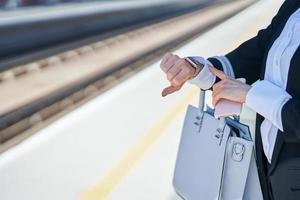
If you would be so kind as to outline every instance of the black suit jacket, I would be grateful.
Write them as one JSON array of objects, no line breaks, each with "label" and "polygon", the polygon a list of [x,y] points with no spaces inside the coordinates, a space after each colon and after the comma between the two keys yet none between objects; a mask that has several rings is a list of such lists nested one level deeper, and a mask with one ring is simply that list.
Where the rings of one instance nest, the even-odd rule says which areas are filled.
[{"label": "black suit jacket", "polygon": [[[290,65],[286,90],[293,97],[284,106],[282,110],[282,122],[284,132],[278,131],[275,145],[272,157],[271,165],[269,165],[264,154],[262,144],[260,133],[260,126],[264,118],[258,114],[256,120],[256,153],[257,163],[260,176],[261,184],[264,194],[264,199],[289,200],[300,200],[300,49],[299,47],[293,56]],[[300,0],[286,0],[268,27],[259,31],[257,35],[244,43],[234,50],[226,55],[232,65],[236,78],[246,78],[248,84],[252,84],[259,79],[262,80],[264,76],[268,52],[276,39],[282,31],[288,19],[300,6]],[[222,64],[215,58],[208,59],[217,69],[222,70]]]}]

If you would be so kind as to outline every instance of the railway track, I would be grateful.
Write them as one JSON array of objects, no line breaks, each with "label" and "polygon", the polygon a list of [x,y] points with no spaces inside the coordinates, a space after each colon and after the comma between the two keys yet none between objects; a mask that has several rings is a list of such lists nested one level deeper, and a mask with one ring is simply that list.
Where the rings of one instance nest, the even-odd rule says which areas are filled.
[{"label": "railway track", "polygon": [[85,45],[90,44],[111,36],[116,35],[167,19],[197,10],[211,3],[216,0],[188,0],[184,2],[177,0],[170,0],[162,1],[156,0],[145,2],[146,1],[132,0],[134,1],[108,2],[96,2],[80,4],[62,5],[58,5],[54,7],[26,8],[16,11],[4,11],[0,13],[0,45],[5,47],[0,50],[0,72],[14,67],[20,65],[44,58]]},{"label": "railway track", "polygon": [[167,51],[171,50],[189,41],[211,27],[221,22],[237,13],[256,1],[254,0],[246,0],[242,1],[232,1],[228,3],[216,3],[200,10],[181,16],[166,20],[153,25],[135,30],[119,35],[72,50],[52,56],[48,58],[24,65],[5,71],[0,74],[0,91],[2,95],[0,102],[0,152],[18,143],[35,132],[58,118],[119,83],[145,67],[149,63],[153,62],[159,58]]}]

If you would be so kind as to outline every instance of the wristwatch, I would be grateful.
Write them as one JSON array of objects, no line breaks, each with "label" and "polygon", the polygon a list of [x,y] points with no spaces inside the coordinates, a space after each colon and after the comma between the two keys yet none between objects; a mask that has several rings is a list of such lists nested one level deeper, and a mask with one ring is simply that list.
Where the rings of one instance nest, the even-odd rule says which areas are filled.
[{"label": "wristwatch", "polygon": [[196,77],[204,66],[204,64],[200,62],[196,59],[192,57],[186,57],[184,58],[189,64],[190,62],[191,66],[195,68],[195,72],[194,75],[189,79],[192,79]]}]

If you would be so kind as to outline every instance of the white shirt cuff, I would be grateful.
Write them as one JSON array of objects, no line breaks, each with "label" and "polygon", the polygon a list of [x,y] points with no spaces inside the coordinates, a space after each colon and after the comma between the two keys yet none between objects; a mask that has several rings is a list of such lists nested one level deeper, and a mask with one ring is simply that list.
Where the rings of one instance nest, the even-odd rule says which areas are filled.
[{"label": "white shirt cuff", "polygon": [[283,105],[292,97],[285,90],[266,80],[262,80],[255,83],[254,83],[252,87],[247,94],[245,104],[256,112],[263,116],[265,118],[272,122],[272,124],[282,131],[283,131],[281,116],[281,112]]},{"label": "white shirt cuff", "polygon": [[192,79],[189,79],[188,81],[189,83],[197,86],[202,89],[206,90],[212,87],[215,82],[216,78],[216,76],[210,72],[208,65],[209,66],[213,66],[208,60],[201,57],[193,57],[194,59],[198,59],[196,60],[204,65],[204,66],[202,70],[201,70],[197,76]]}]

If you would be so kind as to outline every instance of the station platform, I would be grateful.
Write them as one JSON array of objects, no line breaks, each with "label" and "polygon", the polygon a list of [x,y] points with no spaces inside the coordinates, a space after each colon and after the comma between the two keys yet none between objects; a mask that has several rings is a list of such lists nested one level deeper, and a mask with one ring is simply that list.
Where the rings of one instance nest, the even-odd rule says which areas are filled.
[{"label": "station platform", "polygon": [[[172,188],[172,178],[185,110],[188,104],[197,105],[199,91],[197,87],[185,84],[181,91],[163,98],[161,94],[162,89],[169,84],[161,70],[158,61],[124,82],[61,118],[23,142],[0,155],[0,191],[2,200],[17,200],[21,199],[40,200],[72,200],[76,199],[85,200],[100,200],[104,199],[115,200],[127,199],[134,200],[180,200]],[[266,27],[284,0],[261,0],[250,7],[207,32],[176,51],[179,56],[196,55],[207,57],[215,55],[223,55],[236,47],[242,42],[254,36],[259,29]],[[241,117],[243,122],[250,124],[253,133],[254,112],[245,107]],[[211,101],[208,93],[206,100],[209,105]]]}]

